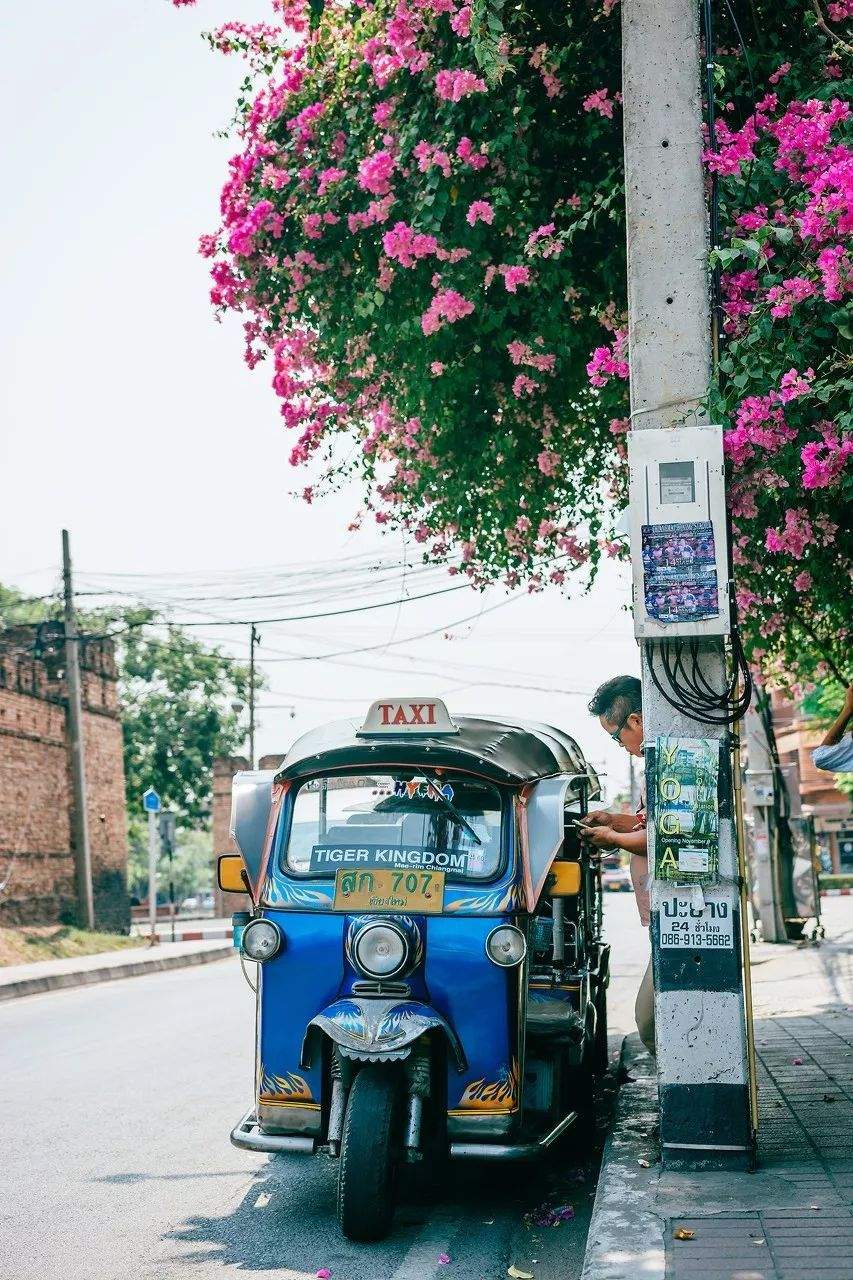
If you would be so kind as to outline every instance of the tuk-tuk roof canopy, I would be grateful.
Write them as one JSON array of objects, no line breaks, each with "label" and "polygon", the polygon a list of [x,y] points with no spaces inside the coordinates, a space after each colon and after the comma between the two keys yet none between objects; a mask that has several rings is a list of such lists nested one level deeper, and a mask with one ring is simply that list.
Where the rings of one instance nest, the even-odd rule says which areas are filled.
[{"label": "tuk-tuk roof canopy", "polygon": [[560,729],[534,722],[456,715],[452,718],[459,731],[451,735],[385,733],[381,738],[359,737],[360,719],[337,720],[318,727],[297,739],[286,755],[277,774],[277,780],[298,780],[322,771],[351,767],[374,768],[386,766],[455,768],[486,776],[496,781],[521,784],[556,775],[587,775],[590,781],[589,798],[600,795],[599,779],[573,738]]}]

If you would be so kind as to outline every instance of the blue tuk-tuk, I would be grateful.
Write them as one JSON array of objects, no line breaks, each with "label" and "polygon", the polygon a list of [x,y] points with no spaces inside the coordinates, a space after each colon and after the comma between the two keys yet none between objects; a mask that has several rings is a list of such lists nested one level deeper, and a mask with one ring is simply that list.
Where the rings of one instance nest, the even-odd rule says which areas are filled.
[{"label": "blue tuk-tuk", "polygon": [[565,1131],[590,1123],[594,1077],[607,1063],[606,1001],[609,949],[602,941],[600,874],[577,839],[576,823],[600,792],[598,779],[572,738],[556,728],[496,718],[450,717],[442,701],[420,698],[374,702],[364,722],[336,721],[298,738],[277,771],[242,772],[233,779],[232,834],[240,854],[219,859],[220,887],[249,891],[254,909],[239,938],[243,958],[258,962],[255,1103],[230,1134],[236,1146],[264,1152],[322,1151],[339,1159],[338,1214],[342,1231],[352,1239],[378,1239],[391,1227],[398,1168],[408,1162],[434,1172],[447,1156],[519,1160],[543,1154]]}]

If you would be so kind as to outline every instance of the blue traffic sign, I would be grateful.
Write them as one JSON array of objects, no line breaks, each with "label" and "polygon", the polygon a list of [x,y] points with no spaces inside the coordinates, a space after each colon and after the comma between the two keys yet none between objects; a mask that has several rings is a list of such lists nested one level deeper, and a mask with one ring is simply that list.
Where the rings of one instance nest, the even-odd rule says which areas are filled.
[{"label": "blue traffic sign", "polygon": [[161,800],[158,794],[153,788],[149,787],[144,793],[142,799],[143,809],[149,813],[159,813],[161,809]]}]

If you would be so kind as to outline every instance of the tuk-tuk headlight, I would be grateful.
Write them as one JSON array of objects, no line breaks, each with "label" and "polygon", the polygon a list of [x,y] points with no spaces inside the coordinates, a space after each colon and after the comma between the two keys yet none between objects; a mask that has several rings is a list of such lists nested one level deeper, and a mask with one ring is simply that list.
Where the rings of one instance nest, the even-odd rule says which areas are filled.
[{"label": "tuk-tuk headlight", "polygon": [[390,923],[375,923],[367,925],[357,933],[353,947],[353,956],[357,966],[364,976],[374,978],[391,978],[402,972],[406,967],[409,956],[409,946],[407,938],[400,929]]},{"label": "tuk-tuk headlight", "polygon": [[281,951],[283,944],[283,939],[280,929],[272,920],[257,918],[246,925],[242,937],[242,951],[251,960],[261,962],[268,961]]},{"label": "tuk-tuk headlight", "polygon": [[497,965],[503,967],[512,967],[521,963],[526,955],[527,948],[525,936],[519,929],[511,925],[501,925],[491,931],[486,940],[486,949],[488,957]]}]

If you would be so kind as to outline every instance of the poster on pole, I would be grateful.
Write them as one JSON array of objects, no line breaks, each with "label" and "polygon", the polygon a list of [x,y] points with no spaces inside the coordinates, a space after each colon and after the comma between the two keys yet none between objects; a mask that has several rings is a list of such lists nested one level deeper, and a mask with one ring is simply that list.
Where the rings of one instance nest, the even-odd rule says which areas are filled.
[{"label": "poster on pole", "polygon": [[659,736],[656,740],[654,762],[654,798],[655,863],[653,875],[656,880],[699,885],[714,883],[718,875],[719,808],[718,799],[721,742],[715,739]]},{"label": "poster on pole", "polygon": [[664,624],[688,622],[717,617],[719,611],[718,588],[714,534],[711,520],[643,525],[641,532],[645,606],[648,617]]}]

